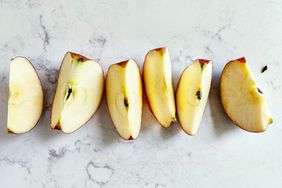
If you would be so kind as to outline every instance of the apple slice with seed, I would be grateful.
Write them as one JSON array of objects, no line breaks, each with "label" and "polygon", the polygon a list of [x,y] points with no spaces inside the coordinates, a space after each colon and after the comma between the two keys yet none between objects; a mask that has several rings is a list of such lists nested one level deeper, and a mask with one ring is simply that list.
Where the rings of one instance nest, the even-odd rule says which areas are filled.
[{"label": "apple slice with seed", "polygon": [[40,80],[34,68],[30,62],[26,58],[20,57],[16,57],[11,61],[10,68],[9,89],[8,112],[7,125],[7,129],[9,133],[24,133],[29,131],[36,125],[40,118],[42,112],[43,106],[43,92]]},{"label": "apple slice with seed", "polygon": [[180,123],[183,129],[187,134],[191,135],[195,135],[199,128],[209,95],[212,77],[212,62],[209,60],[197,59],[183,71],[181,78],[180,78],[176,95],[177,106],[177,110]]},{"label": "apple slice with seed", "polygon": [[141,125],[142,105],[143,105],[142,96],[142,86],[140,72],[138,67],[134,60],[131,59],[126,61],[119,63],[111,65],[108,71],[106,78],[106,92],[108,109],[113,122],[117,131],[122,138],[126,140],[136,139],[139,133]]},{"label": "apple slice with seed", "polygon": [[255,80],[247,63],[245,57],[239,59],[231,61],[225,65],[224,69],[222,73],[220,85],[220,91],[222,103],[225,111],[230,118],[236,125],[245,130],[251,132],[261,132],[265,131],[269,124],[273,122],[272,116],[269,110],[263,95],[260,89],[258,89]]},{"label": "apple slice with seed", "polygon": [[153,114],[160,124],[164,127],[169,127],[172,123],[176,121],[175,113],[176,113],[174,93],[172,82],[172,78],[171,65],[169,53],[167,48],[160,48],[149,51],[146,56],[143,69],[145,90],[146,90],[146,95],[148,100],[149,106]]},{"label": "apple slice with seed", "polygon": [[85,57],[81,55],[70,52],[67,52],[63,60],[60,70],[58,79],[58,83],[54,99],[52,106],[51,119],[51,127],[55,129],[61,130],[66,133],[71,133],[78,129],[86,123],[92,116],[98,108],[102,98],[104,82],[104,74],[102,69],[100,65],[96,62]]}]

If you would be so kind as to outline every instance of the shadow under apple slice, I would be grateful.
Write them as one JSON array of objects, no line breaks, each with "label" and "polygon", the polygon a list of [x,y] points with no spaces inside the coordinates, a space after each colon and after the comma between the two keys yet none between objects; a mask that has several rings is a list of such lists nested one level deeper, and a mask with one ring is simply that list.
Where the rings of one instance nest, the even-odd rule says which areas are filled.
[{"label": "shadow under apple slice", "polygon": [[224,111],[221,101],[220,94],[220,85],[221,71],[215,71],[217,72],[213,72],[213,76],[210,93],[209,96],[209,101],[208,103],[210,107],[211,113],[211,118],[213,122],[213,126],[215,135],[218,136],[223,136],[223,135],[235,130],[237,127],[233,125],[233,123],[232,122]]}]

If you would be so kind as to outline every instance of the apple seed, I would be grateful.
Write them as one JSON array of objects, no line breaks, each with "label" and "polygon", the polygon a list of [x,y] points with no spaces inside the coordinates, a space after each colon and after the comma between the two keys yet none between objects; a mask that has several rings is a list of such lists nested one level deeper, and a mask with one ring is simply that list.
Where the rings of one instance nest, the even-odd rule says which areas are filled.
[{"label": "apple seed", "polygon": [[68,89],[68,93],[66,99],[67,100],[68,100],[72,92],[72,88],[70,88]]},{"label": "apple seed", "polygon": [[124,104],[126,107],[127,109],[129,105],[128,100],[126,97],[124,100]]},{"label": "apple seed", "polygon": [[261,72],[262,73],[263,73],[268,69],[267,65],[266,65],[262,67]]},{"label": "apple seed", "polygon": [[257,91],[262,94],[263,94],[262,90],[258,88],[257,87]]},{"label": "apple seed", "polygon": [[201,91],[197,91],[196,95],[199,100],[201,99]]}]

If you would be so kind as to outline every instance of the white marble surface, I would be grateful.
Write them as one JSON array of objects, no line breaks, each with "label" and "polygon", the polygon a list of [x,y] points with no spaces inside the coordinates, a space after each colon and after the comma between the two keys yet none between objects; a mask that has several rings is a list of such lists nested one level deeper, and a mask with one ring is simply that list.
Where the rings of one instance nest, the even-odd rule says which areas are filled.
[{"label": "white marble surface", "polygon": [[[51,0],[47,1],[25,0],[0,0],[0,110],[0,187],[44,187],[59,188],[82,187],[218,187],[282,187],[282,142],[281,111],[282,101],[281,97],[282,47],[282,0],[240,0],[232,1],[216,0],[210,1],[206,0],[156,1],[144,0],[140,1],[134,0],[85,0],[75,1]],[[161,128],[145,106],[141,132],[137,140],[127,142],[120,139],[114,129],[106,109],[105,100],[96,114],[85,126],[73,134],[68,135],[49,129],[50,104],[54,94],[58,68],[66,51],[73,51],[98,60],[106,72],[110,64],[134,57],[141,68],[144,56],[148,50],[165,45],[169,48],[172,60],[174,86],[176,87],[181,71],[196,58],[208,58],[214,61],[214,78],[208,105],[198,135],[192,137],[185,134],[176,122],[169,130]],[[242,56],[246,57],[260,87],[264,92],[274,117],[274,124],[263,134],[254,134],[243,131],[233,125],[223,111],[219,97],[219,79],[222,68],[227,61]],[[42,80],[46,98],[44,112],[39,124],[29,133],[17,136],[6,134],[6,121],[8,90],[9,62],[11,58],[19,55],[28,57],[36,67]],[[263,65],[268,65],[268,70],[261,75],[260,70]]]}]

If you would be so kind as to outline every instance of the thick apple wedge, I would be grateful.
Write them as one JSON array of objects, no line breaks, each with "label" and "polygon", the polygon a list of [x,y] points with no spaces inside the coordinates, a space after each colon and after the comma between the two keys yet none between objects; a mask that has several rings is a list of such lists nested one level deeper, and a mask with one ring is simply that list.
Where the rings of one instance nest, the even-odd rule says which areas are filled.
[{"label": "thick apple wedge", "polygon": [[15,57],[11,62],[10,67],[9,90],[8,110],[7,127],[8,132],[17,134],[24,133],[29,131],[36,125],[40,118],[42,112],[43,106],[43,92],[40,80],[34,68],[30,62],[26,58],[20,57]]},{"label": "thick apple wedge", "polygon": [[136,139],[139,133],[141,125],[142,107],[143,103],[142,99],[142,86],[140,72],[138,67],[134,60],[130,60],[115,64],[110,66],[106,78],[106,92],[108,109],[112,120],[115,127],[117,131],[122,138],[126,140]]},{"label": "thick apple wedge", "polygon": [[208,60],[197,59],[199,60],[196,60],[184,70],[181,77],[179,81],[176,97],[177,111],[180,123],[183,129],[187,134],[191,135],[195,135],[198,131],[207,102],[211,84],[212,76],[212,62]]},{"label": "thick apple wedge", "polygon": [[51,119],[51,127],[55,129],[61,130],[65,133],[69,133],[73,132],[78,129],[86,123],[92,116],[98,108],[102,98],[104,83],[104,75],[103,71],[101,67],[97,62],[88,59],[78,54],[67,52],[64,58],[60,69],[57,88],[52,106]]},{"label": "thick apple wedge", "polygon": [[148,52],[145,58],[143,70],[145,87],[147,99],[151,110],[153,114],[160,124],[164,127],[169,127],[172,123],[176,121],[175,115],[176,111],[175,104],[174,92],[172,82],[172,78],[170,57],[167,48],[158,48]]},{"label": "thick apple wedge", "polygon": [[261,91],[257,88],[255,80],[246,62],[245,58],[239,58],[241,59],[233,60],[226,64],[222,73],[220,85],[220,90],[222,103],[225,111],[230,118],[236,125],[245,130],[251,132],[261,132],[265,131],[268,125],[272,123],[272,117],[266,103]]}]

